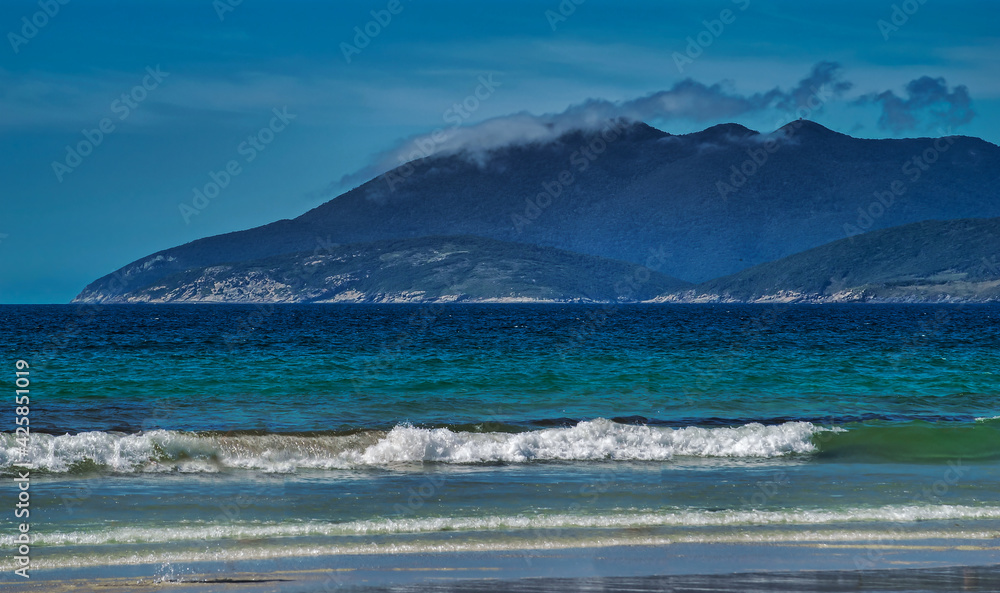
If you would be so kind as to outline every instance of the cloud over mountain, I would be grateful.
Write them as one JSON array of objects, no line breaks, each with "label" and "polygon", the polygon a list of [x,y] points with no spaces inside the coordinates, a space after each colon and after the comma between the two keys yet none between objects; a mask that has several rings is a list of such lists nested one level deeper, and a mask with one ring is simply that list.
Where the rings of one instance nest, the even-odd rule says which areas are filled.
[{"label": "cloud over mountain", "polygon": [[564,112],[535,115],[524,112],[491,119],[470,126],[458,126],[408,138],[392,148],[377,155],[369,166],[342,179],[341,185],[356,185],[407,162],[437,154],[452,154],[464,152],[474,159],[485,152],[509,145],[551,141],[570,131],[598,129],[610,120],[644,121],[682,119],[704,122],[725,120],[749,114],[771,111],[783,113],[789,120],[813,115],[818,106],[826,99],[838,97],[853,87],[852,83],[843,79],[842,68],[839,63],[823,61],[814,65],[808,75],[787,91],[777,87],[765,92],[750,94],[737,93],[721,82],[710,85],[688,78],[675,83],[671,88],[626,101],[618,102],[593,98],[569,107]]},{"label": "cloud over mountain", "polygon": [[[788,90],[776,87],[764,92],[745,94],[734,91],[726,81],[708,85],[688,77],[667,89],[629,100],[616,102],[593,97],[560,112],[537,115],[525,112],[489,119],[472,125],[457,125],[404,139],[391,148],[376,155],[369,165],[331,185],[324,195],[334,195],[346,186],[355,186],[406,163],[434,155],[463,154],[472,161],[482,160],[487,152],[506,146],[549,142],[573,130],[596,130],[611,120],[641,121],[686,120],[701,122],[731,121],[742,116],[773,113],[786,120],[813,118],[826,101],[841,98],[856,86],[846,79],[841,64],[823,60],[815,64],[807,75]],[[967,123],[975,116],[968,88],[962,84],[949,89],[945,79],[923,76],[909,82],[905,87],[906,97],[901,97],[891,90],[868,93],[850,101],[853,106],[878,105],[881,110],[878,126],[895,134],[919,130],[943,130]]]}]

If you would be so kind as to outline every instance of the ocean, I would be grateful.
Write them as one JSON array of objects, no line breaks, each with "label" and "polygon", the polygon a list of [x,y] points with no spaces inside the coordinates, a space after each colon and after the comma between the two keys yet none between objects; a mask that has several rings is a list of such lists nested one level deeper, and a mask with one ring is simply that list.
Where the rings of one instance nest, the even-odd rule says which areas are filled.
[{"label": "ocean", "polygon": [[[889,569],[881,545],[918,538],[992,541],[1000,532],[1000,307],[984,305],[374,305],[0,306],[0,346],[9,394],[0,410],[0,506],[0,544],[15,549],[17,476],[30,463],[32,573],[142,566],[170,579],[200,561],[231,562],[289,558],[501,550],[518,562],[523,549],[572,550],[621,545],[763,542],[861,542],[850,555],[857,568]],[[16,411],[15,370],[20,359],[29,370],[30,410]],[[30,437],[22,450],[14,421],[30,418]]]}]

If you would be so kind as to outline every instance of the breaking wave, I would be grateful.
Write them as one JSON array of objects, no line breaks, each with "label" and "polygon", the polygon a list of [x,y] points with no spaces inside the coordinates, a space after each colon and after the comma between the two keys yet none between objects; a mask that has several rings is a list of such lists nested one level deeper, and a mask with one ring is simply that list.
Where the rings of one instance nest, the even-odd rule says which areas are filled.
[{"label": "breaking wave", "polygon": [[342,469],[428,462],[456,464],[523,463],[542,461],[663,461],[678,456],[734,458],[768,458],[816,452],[813,436],[827,430],[808,422],[789,422],[771,426],[755,423],[734,427],[696,427],[674,428],[624,424],[600,418],[571,426],[519,432],[471,432],[442,428],[424,428],[400,425],[388,431],[367,430],[348,435],[206,434],[159,430],[136,434],[93,432],[61,435],[33,434],[25,458],[11,433],[0,436],[0,470],[9,472],[12,468],[29,461],[37,469],[55,473],[80,473],[89,471],[136,472],[216,472],[228,469],[249,469],[273,472],[290,472],[300,469]]}]

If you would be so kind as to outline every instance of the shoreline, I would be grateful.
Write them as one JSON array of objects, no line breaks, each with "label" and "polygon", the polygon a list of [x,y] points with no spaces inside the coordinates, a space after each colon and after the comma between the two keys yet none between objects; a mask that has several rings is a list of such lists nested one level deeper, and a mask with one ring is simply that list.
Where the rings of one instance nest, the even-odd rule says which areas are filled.
[{"label": "shoreline", "polygon": [[[919,539],[884,543],[862,540],[759,543],[674,543],[663,545],[628,545],[576,548],[321,556],[215,562],[98,566],[47,571],[36,567],[29,583],[16,581],[8,570],[0,580],[8,592],[44,591],[53,593],[118,590],[140,592],[165,590],[204,593],[212,591],[267,591],[281,593],[342,590],[381,591],[403,587],[407,591],[481,591],[678,590],[729,591],[793,591],[806,589],[828,591],[994,591],[1000,589],[1000,543],[995,539]],[[907,582],[920,589],[898,588]]]}]

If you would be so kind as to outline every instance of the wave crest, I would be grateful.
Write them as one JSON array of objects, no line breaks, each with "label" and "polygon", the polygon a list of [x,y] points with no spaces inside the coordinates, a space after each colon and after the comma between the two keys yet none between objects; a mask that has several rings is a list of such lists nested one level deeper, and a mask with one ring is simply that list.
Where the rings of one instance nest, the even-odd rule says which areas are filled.
[{"label": "wave crest", "polygon": [[[196,523],[167,527],[123,527],[90,531],[44,533],[36,536],[37,543],[54,546],[122,544],[156,544],[189,541],[299,537],[324,537],[434,533],[461,531],[489,531],[582,529],[689,528],[802,526],[815,527],[856,523],[909,523],[919,521],[1000,520],[1000,507],[953,505],[889,505],[878,507],[858,507],[838,509],[792,509],[777,511],[749,510],[666,510],[600,515],[573,515],[567,514],[460,517],[386,518],[339,523],[310,521],[286,523]],[[0,535],[0,545],[14,544],[14,535]]]},{"label": "wave crest", "polygon": [[100,469],[123,473],[176,471],[183,472],[217,472],[227,468],[287,472],[302,468],[341,469],[409,463],[434,462],[456,464],[497,463],[526,463],[536,461],[665,461],[677,456],[746,458],[767,458],[816,451],[812,436],[823,429],[806,421],[767,426],[755,423],[737,427],[707,428],[696,427],[670,428],[623,424],[598,418],[569,427],[552,428],[516,433],[498,432],[476,433],[441,428],[431,429],[400,425],[387,432],[370,430],[350,435],[299,436],[295,435],[209,435],[160,430],[137,434],[95,432],[61,435],[36,434],[31,437],[27,459],[22,459],[13,435],[3,434],[0,443],[0,469],[8,470],[27,460],[39,469],[59,473]]}]

